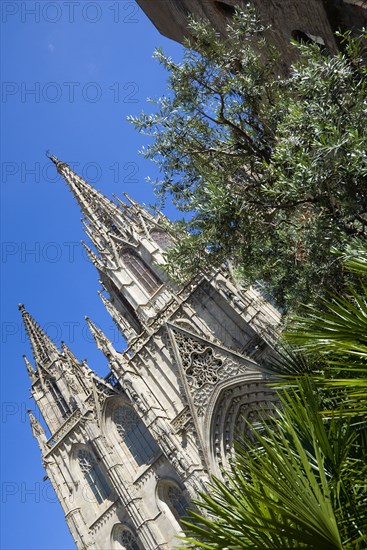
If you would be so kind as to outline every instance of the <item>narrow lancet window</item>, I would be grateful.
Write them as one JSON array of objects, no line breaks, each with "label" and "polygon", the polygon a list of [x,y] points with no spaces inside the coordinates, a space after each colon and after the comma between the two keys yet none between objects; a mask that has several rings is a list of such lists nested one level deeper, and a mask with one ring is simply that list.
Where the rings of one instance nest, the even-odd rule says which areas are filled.
[{"label": "narrow lancet window", "polygon": [[47,379],[47,387],[53,402],[55,403],[62,417],[65,418],[70,415],[71,411],[60,391],[55,381],[51,379]]},{"label": "narrow lancet window", "polygon": [[162,284],[158,277],[154,273],[149,267],[140,257],[133,252],[128,250],[123,252],[122,256],[124,263],[131,273],[136,279],[150,295],[154,294]]},{"label": "narrow lancet window", "polygon": [[96,460],[90,452],[84,449],[80,449],[78,453],[78,460],[80,468],[98,504],[100,504],[107,499],[111,491],[109,486]]},{"label": "narrow lancet window", "polygon": [[118,432],[139,466],[148,463],[159,451],[157,444],[143,422],[131,407],[127,406],[120,406],[115,409],[114,416],[114,421]]}]

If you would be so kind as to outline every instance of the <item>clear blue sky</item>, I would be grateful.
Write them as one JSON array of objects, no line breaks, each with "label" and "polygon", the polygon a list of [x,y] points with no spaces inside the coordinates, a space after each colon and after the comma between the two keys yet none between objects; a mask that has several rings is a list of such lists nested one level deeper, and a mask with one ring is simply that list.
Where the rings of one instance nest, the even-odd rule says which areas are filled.
[{"label": "clear blue sky", "polygon": [[145,140],[126,121],[126,115],[150,108],[145,98],[164,94],[166,75],[152,58],[153,49],[160,45],[178,59],[182,47],[162,37],[133,1],[103,0],[99,2],[19,2],[2,0],[2,138],[1,161],[2,172],[1,197],[2,221],[2,332],[1,393],[2,397],[1,448],[2,512],[1,516],[2,550],[67,550],[75,548],[63,517],[63,512],[47,482],[42,481],[44,475],[37,443],[32,437],[25,411],[35,406],[29,399],[30,384],[22,359],[23,352],[31,359],[31,354],[20,320],[17,304],[22,302],[57,343],[64,339],[80,359],[87,358],[90,366],[103,376],[107,373],[106,362],[91,341],[84,322],[84,314],[90,316],[121,349],[123,340],[117,341],[112,321],[104,309],[97,294],[99,288],[97,271],[84,257],[79,241],[84,238],[78,206],[46,157],[44,152],[49,149],[106,194],[127,192],[141,202],[150,203],[154,200],[152,190],[144,177],[154,174],[154,166],[137,155]]}]

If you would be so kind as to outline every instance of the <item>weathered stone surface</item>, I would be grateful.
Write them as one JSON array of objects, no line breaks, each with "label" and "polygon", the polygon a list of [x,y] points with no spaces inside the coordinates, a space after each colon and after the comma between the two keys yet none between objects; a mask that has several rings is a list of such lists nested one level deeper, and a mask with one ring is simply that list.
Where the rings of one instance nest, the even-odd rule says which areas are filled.
[{"label": "weathered stone surface", "polygon": [[[295,57],[290,45],[291,37],[306,35],[311,39],[324,44],[331,52],[335,52],[337,48],[333,32],[339,29],[360,29],[367,25],[367,2],[362,0],[253,0],[254,4],[262,21],[273,28],[270,32],[272,40],[282,53],[284,62],[288,63]],[[233,5],[241,5],[246,6],[248,0],[228,0],[222,1],[208,0],[146,0],[137,0],[137,2],[160,32],[167,37],[180,42],[188,36],[187,25],[187,18],[188,14],[209,19],[213,25],[220,33],[225,34],[226,24],[233,12]]]},{"label": "weathered stone surface", "polygon": [[[127,341],[127,350],[118,353],[112,343],[92,320],[85,318],[97,345],[108,361],[112,373],[102,380],[84,361],[79,361],[64,342],[60,351],[24,307],[20,307],[32,349],[37,369],[27,360],[26,367],[32,383],[32,394],[44,420],[30,414],[32,432],[39,445],[44,467],[64,510],[66,519],[78,549],[113,550],[135,550],[172,549],[177,543],[175,538],[180,529],[180,516],[185,515],[188,502],[204,489],[210,473],[220,474],[219,465],[228,464],[236,427],[245,418],[255,417],[259,408],[271,408],[272,395],[266,389],[260,363],[270,351],[279,320],[279,313],[253,289],[244,291],[234,283],[226,270],[215,271],[179,289],[168,281],[160,267],[164,261],[163,250],[169,243],[160,220],[132,200],[129,207],[113,204],[54,157],[54,162],[75,195],[84,214],[86,229],[98,252],[95,256],[97,269],[103,269],[103,286],[110,296],[103,301]],[[51,434],[47,439],[43,421]]]}]

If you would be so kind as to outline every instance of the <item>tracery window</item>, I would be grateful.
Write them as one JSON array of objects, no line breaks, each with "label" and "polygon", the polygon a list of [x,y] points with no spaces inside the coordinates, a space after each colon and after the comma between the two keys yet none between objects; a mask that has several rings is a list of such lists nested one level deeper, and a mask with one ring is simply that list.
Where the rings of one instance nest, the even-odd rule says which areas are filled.
[{"label": "tracery window", "polygon": [[124,550],[141,550],[136,538],[133,533],[129,530],[128,529],[124,529],[119,532],[117,540],[120,543]]},{"label": "tracery window", "polygon": [[195,387],[200,388],[207,384],[215,385],[219,378],[218,370],[223,366],[223,361],[220,359],[214,356],[213,351],[208,347],[204,352],[192,353],[190,357],[191,361],[186,371],[189,383]]},{"label": "tracery window", "polygon": [[162,250],[166,250],[168,248],[172,245],[172,242],[168,234],[162,231],[151,231],[151,236],[155,242],[159,245]]},{"label": "tracery window", "polygon": [[133,252],[129,250],[123,252],[122,257],[124,262],[126,266],[132,274],[150,295],[154,294],[162,284],[158,277],[154,273],[145,263],[140,257]]},{"label": "tracery window", "polygon": [[109,486],[96,460],[90,452],[85,449],[80,449],[78,452],[78,460],[80,468],[84,476],[98,503],[100,504],[107,499],[111,491]]},{"label": "tracery window", "polygon": [[157,444],[143,422],[131,407],[124,405],[116,408],[114,412],[114,421],[118,432],[139,466],[147,463],[158,453],[159,449]]},{"label": "tracery window", "polygon": [[67,403],[58,387],[56,383],[53,379],[48,379],[46,383],[48,390],[62,417],[65,418],[70,415],[71,411]]},{"label": "tracery window", "polygon": [[173,485],[169,485],[167,492],[167,496],[168,504],[172,512],[178,521],[183,517],[187,516],[189,504],[186,499],[182,491],[179,487]]}]

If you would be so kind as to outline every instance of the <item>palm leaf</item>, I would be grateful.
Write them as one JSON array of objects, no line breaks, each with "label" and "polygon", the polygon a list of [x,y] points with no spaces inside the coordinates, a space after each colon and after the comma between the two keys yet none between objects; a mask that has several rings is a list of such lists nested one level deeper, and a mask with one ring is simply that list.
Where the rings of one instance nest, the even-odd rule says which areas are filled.
[{"label": "palm leaf", "polygon": [[[338,400],[346,414],[350,415],[357,414],[367,415],[367,299],[353,291],[351,299],[342,297],[336,298],[331,302],[325,302],[325,311],[311,314],[308,318],[297,318],[293,329],[285,335],[288,341],[299,346],[302,352],[313,356],[317,353],[320,358],[320,367],[314,375],[319,385],[330,390],[334,390],[338,396]],[[325,360],[328,365],[325,369]]]},{"label": "palm leaf", "polygon": [[210,495],[203,495],[201,505],[209,515],[205,519],[196,513],[192,522],[186,522],[191,548],[203,542],[205,548],[314,548],[344,548],[339,531],[338,520],[343,521],[342,511],[335,515],[333,490],[335,486],[339,487],[339,499],[346,501],[338,483],[355,440],[355,436],[349,423],[342,416],[326,426],[319,413],[319,404],[316,390],[308,379],[299,383],[298,388],[284,392],[280,397],[282,405],[269,425],[265,425],[264,433],[255,435],[258,445],[257,450],[247,451],[243,448],[238,449],[236,462],[231,475],[227,475],[226,482],[214,478]]},{"label": "palm leaf", "polygon": [[[251,428],[257,445],[251,446],[247,441],[237,446],[235,460],[231,471],[224,474],[224,480],[214,478],[208,494],[202,494],[199,503],[203,513],[194,512],[185,523],[187,530],[186,544],[191,548],[222,549],[329,549],[362,550],[367,547],[367,434],[366,418],[367,404],[367,290],[361,283],[362,293],[352,290],[347,297],[335,297],[330,301],[325,301],[322,312],[309,307],[308,317],[298,317],[286,338],[298,349],[281,348],[266,367],[272,376],[272,386],[278,386],[279,405],[271,419],[264,414],[261,432]],[[349,266],[364,273],[367,263],[367,254],[359,261],[349,258]]]}]

